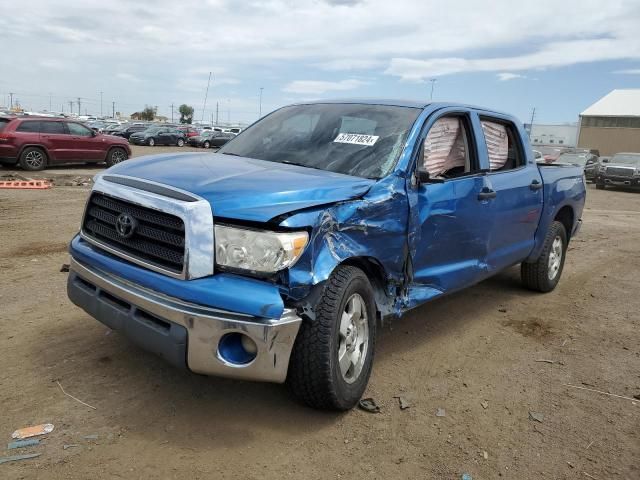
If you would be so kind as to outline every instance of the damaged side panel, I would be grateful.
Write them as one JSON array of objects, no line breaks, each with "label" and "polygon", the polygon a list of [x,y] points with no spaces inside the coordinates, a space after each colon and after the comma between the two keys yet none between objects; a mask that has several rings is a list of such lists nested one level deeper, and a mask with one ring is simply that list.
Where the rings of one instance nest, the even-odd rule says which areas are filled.
[{"label": "damaged side panel", "polygon": [[405,188],[405,179],[395,175],[391,175],[373,186],[364,197],[335,204],[329,207],[294,214],[283,221],[280,225],[291,228],[311,227],[313,232],[304,255],[289,272],[289,295],[292,299],[299,300],[305,298],[313,287],[326,281],[337,265],[348,260],[358,259],[364,261],[370,261],[385,278],[380,279],[386,284],[378,294],[378,307],[383,315],[391,313],[396,295],[396,290],[406,282],[404,270],[407,256],[407,244],[408,206]]}]

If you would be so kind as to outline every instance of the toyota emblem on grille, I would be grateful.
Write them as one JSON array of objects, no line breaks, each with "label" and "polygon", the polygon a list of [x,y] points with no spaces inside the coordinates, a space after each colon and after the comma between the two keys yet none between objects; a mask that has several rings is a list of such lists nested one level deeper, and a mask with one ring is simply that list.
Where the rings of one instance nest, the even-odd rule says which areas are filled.
[{"label": "toyota emblem on grille", "polygon": [[126,238],[130,238],[135,232],[137,225],[137,220],[133,217],[127,213],[121,213],[117,218],[115,227],[117,232],[121,237]]}]

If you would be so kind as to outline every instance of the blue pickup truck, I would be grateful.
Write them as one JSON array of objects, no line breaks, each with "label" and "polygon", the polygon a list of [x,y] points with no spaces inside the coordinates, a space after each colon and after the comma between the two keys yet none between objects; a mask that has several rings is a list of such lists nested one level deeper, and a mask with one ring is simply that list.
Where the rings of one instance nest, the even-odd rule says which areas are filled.
[{"label": "blue pickup truck", "polygon": [[98,175],[89,197],[79,233],[72,241],[68,296],[93,317],[175,365],[197,373],[288,384],[295,397],[315,408],[345,410],[353,407],[363,395],[371,372],[379,324],[437,297],[468,287],[519,263],[524,286],[544,293],[553,290],[560,279],[569,241],[579,230],[586,192],[582,168],[569,165],[537,165],[520,122],[511,116],[482,108],[446,103],[352,100],[296,104],[279,109],[258,121],[215,153],[170,153],[123,162]]}]

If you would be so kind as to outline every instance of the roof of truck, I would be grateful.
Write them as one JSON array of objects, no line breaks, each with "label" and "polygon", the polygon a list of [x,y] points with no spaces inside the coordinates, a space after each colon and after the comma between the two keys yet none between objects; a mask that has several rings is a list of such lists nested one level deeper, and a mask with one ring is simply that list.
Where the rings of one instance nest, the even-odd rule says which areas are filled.
[{"label": "roof of truck", "polygon": [[479,106],[453,102],[440,102],[424,101],[401,99],[360,98],[344,98],[342,99],[325,99],[297,102],[298,105],[335,103],[336,104],[361,104],[376,105],[395,106],[424,109],[429,106],[437,108],[454,107],[458,107],[485,111],[509,116],[507,113],[498,111],[492,109]]}]

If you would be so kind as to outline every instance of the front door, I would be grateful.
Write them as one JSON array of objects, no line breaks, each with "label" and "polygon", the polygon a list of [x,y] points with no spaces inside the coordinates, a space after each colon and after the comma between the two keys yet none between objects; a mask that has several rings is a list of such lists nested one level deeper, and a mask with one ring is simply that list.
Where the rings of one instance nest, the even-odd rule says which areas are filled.
[{"label": "front door", "polygon": [[51,163],[70,161],[74,159],[73,155],[74,143],[71,137],[68,133],[63,121],[42,121],[40,124],[40,137],[41,141],[49,153]]},{"label": "front door", "polygon": [[78,123],[71,122],[67,122],[66,126],[73,142],[73,148],[71,152],[71,159],[83,161],[103,160],[105,155],[104,146],[102,140],[89,128]]},{"label": "front door", "polygon": [[422,151],[419,155],[417,166],[428,172],[430,179],[417,185],[417,203],[413,217],[418,219],[418,224],[409,227],[418,231],[409,233],[410,246],[413,252],[413,288],[420,300],[426,300],[444,291],[448,292],[473,284],[487,276],[486,261],[491,219],[489,212],[491,199],[486,196],[485,175],[479,167],[477,149],[473,134],[474,125],[468,111],[444,111],[436,119],[430,118],[427,122]]}]

